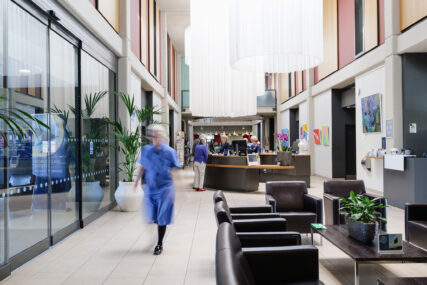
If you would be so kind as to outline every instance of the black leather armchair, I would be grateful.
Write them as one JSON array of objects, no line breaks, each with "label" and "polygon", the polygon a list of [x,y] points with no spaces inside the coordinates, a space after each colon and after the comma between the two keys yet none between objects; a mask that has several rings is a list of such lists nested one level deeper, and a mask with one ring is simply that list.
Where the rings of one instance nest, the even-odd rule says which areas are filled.
[{"label": "black leather armchair", "polygon": [[322,199],[308,194],[306,183],[303,181],[275,181],[275,182],[266,182],[266,202],[273,207],[273,211],[280,214],[280,216],[286,219],[287,223],[287,229],[291,231],[296,231],[302,233],[307,233],[311,232],[311,223],[323,223],[322,210]]},{"label": "black leather armchair", "polygon": [[427,203],[422,204],[408,203],[405,206],[405,235],[407,241],[414,244],[427,250]]},{"label": "black leather armchair", "polygon": [[228,204],[225,196],[223,192],[224,191],[219,190],[215,192],[213,196],[213,201],[215,205],[218,202],[222,201],[225,203],[229,210],[231,214],[249,214],[268,213],[272,213],[273,211],[272,206],[268,205],[256,205],[246,206],[232,207],[228,207]]},{"label": "black leather armchair", "polygon": [[219,285],[258,284],[322,284],[319,280],[318,249],[312,246],[296,246],[262,247],[242,248],[242,245],[233,228],[229,223],[222,223],[219,227],[217,235],[216,250],[216,283]]},{"label": "black leather armchair", "polygon": [[[342,197],[348,198],[350,196],[350,192],[354,191],[356,195],[361,194],[371,199],[378,198],[378,203],[381,203],[387,206],[387,202],[386,198],[382,197],[372,194],[366,193],[365,186],[363,180],[340,180],[338,181],[324,181],[324,193],[325,223],[327,225],[335,224],[336,225],[341,224],[345,224],[345,217],[346,213],[340,209],[340,205],[339,198]],[[378,209],[378,211],[376,214],[382,217],[387,218],[387,213],[386,208],[382,209]],[[386,223],[380,223],[380,228],[386,232]]]},{"label": "black leather armchair", "polygon": [[215,216],[217,221],[218,226],[225,222],[232,224],[237,232],[282,232],[287,230],[287,224],[285,219],[277,216],[270,218],[261,218],[257,219],[253,218],[249,219],[237,219],[233,218],[224,202],[220,201],[221,202],[216,203],[214,207]]}]

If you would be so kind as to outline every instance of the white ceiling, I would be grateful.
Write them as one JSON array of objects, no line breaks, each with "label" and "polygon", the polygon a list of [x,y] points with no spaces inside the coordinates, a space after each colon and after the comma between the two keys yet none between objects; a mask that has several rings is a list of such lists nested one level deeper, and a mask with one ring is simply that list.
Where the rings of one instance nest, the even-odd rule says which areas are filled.
[{"label": "white ceiling", "polygon": [[185,54],[185,28],[190,25],[190,0],[157,0],[161,11],[165,12],[167,15],[167,25],[168,33],[178,54]]}]

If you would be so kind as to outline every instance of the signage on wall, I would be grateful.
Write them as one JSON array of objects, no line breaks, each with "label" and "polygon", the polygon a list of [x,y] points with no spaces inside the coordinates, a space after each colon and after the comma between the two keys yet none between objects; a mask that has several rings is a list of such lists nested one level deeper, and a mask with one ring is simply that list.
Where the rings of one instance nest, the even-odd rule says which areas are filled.
[{"label": "signage on wall", "polygon": [[409,126],[409,132],[412,133],[417,133],[417,127],[416,123],[410,123]]},{"label": "signage on wall", "polygon": [[385,150],[386,150],[386,137],[382,137],[382,149]]}]

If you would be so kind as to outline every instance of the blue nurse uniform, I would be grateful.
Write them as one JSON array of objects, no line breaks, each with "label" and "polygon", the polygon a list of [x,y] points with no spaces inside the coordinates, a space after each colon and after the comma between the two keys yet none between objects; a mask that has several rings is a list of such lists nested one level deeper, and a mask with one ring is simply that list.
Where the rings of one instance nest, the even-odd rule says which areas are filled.
[{"label": "blue nurse uniform", "polygon": [[144,211],[149,222],[156,223],[160,226],[168,225],[172,223],[174,205],[175,193],[172,176],[170,171],[174,168],[181,168],[175,150],[163,143],[157,149],[152,145],[147,145],[142,148],[139,163],[144,167],[145,171],[144,179],[146,184],[144,199]]}]

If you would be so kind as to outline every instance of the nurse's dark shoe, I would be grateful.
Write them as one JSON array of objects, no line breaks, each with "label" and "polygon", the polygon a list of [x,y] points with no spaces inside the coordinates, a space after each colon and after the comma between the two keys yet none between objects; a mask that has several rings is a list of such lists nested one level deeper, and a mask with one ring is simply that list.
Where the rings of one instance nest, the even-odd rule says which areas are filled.
[{"label": "nurse's dark shoe", "polygon": [[154,250],[153,255],[159,255],[161,254],[163,250],[162,245],[157,245]]}]

